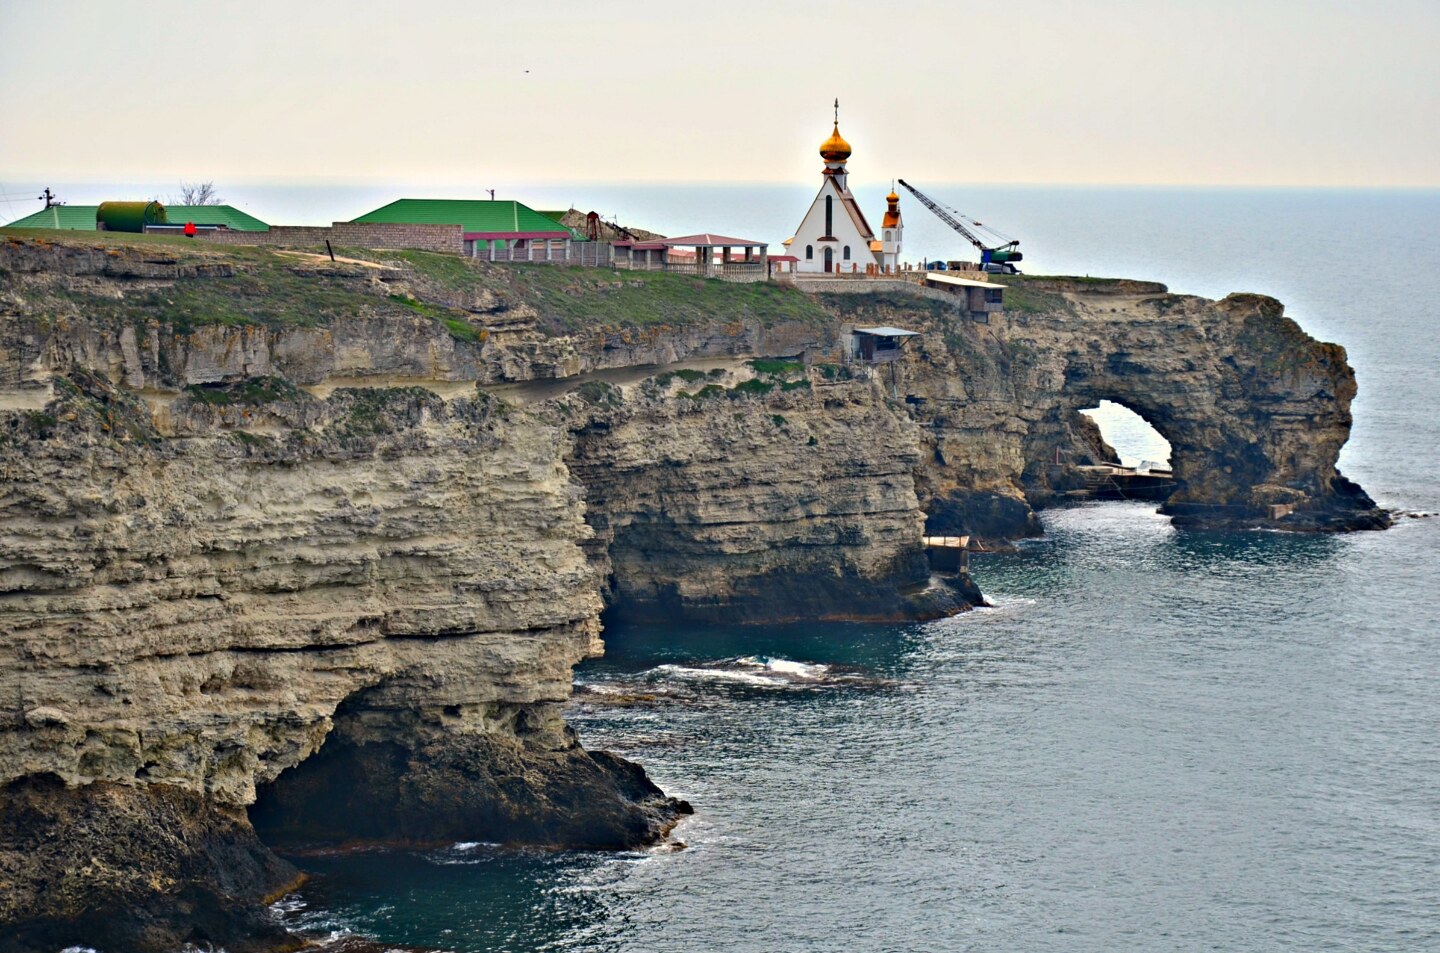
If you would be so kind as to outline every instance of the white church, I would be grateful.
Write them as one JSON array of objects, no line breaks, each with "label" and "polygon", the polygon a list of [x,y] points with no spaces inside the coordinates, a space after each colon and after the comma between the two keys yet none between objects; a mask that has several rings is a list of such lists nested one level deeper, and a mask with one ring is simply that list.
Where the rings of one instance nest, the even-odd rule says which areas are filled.
[{"label": "white church", "polygon": [[881,223],[881,235],[876,237],[848,186],[846,163],[852,153],[850,145],[838,131],[838,100],[832,135],[821,144],[819,151],[824,163],[820,190],[793,237],[784,242],[797,261],[796,272],[815,274],[890,273],[898,270],[903,228],[899,208],[899,196],[893,190],[887,197],[888,206]]}]

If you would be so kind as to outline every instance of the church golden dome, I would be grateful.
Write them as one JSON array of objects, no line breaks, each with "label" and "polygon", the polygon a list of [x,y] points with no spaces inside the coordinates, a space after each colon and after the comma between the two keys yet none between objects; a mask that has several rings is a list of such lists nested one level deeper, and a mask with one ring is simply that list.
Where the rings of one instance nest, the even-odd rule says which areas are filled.
[{"label": "church golden dome", "polygon": [[849,158],[852,153],[850,145],[839,133],[837,121],[831,136],[821,144],[819,152],[822,158],[830,162],[843,162]]},{"label": "church golden dome", "polygon": [[889,203],[893,205],[899,202],[900,196],[893,190],[887,195],[886,200]]}]

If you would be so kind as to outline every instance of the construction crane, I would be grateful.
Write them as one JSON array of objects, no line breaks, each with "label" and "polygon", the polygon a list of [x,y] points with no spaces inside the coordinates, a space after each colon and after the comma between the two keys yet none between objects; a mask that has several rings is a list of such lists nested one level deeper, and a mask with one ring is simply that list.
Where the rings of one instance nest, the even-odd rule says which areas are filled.
[{"label": "construction crane", "polygon": [[612,230],[626,239],[632,241],[638,241],[638,237],[615,221],[605,222],[597,212],[592,211],[586,215],[586,229],[587,237],[592,241],[602,241],[602,225]]},{"label": "construction crane", "polygon": [[[1023,259],[1023,254],[1018,250],[1019,239],[1013,239],[985,226],[955,210],[939,204],[900,178],[899,183],[939,218],[980,250],[982,271],[1014,274],[1018,272],[1013,263]],[[994,235],[1000,240],[999,244],[987,244],[973,229],[980,229]]]}]

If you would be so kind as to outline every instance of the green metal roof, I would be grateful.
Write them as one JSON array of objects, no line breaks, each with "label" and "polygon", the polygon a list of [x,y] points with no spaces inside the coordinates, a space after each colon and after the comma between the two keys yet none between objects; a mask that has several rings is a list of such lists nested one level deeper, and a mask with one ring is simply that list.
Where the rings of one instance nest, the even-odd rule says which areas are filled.
[{"label": "green metal roof", "polygon": [[[226,226],[235,231],[266,231],[269,227],[266,223],[230,205],[184,206],[166,206],[169,224],[180,225],[193,221],[197,225]],[[60,205],[36,212],[10,223],[5,227],[28,228],[53,228],[77,230],[96,230],[96,205]]]},{"label": "green metal roof", "polygon": [[97,205],[57,205],[36,212],[12,222],[5,227],[28,228],[52,228],[76,230],[95,230]]},{"label": "green metal roof", "polygon": [[197,225],[224,226],[236,231],[265,231],[269,229],[268,224],[232,206],[223,204],[219,205],[195,206],[167,205],[166,210],[169,223],[182,225],[189,221]]},{"label": "green metal roof", "polygon": [[353,219],[354,222],[375,222],[417,224],[441,224],[460,225],[467,232],[550,232],[572,238],[572,232],[552,219],[516,201],[492,200],[401,199]]}]

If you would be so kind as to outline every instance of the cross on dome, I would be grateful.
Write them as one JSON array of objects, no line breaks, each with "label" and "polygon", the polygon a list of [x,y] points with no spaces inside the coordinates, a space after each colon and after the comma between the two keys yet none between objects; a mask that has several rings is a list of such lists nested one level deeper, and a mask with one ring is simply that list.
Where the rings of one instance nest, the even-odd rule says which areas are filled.
[{"label": "cross on dome", "polygon": [[843,163],[851,156],[852,152],[851,146],[841,135],[838,128],[838,97],[835,101],[835,108],[834,127],[831,136],[821,144],[819,151],[822,158],[827,162],[834,162]]}]

